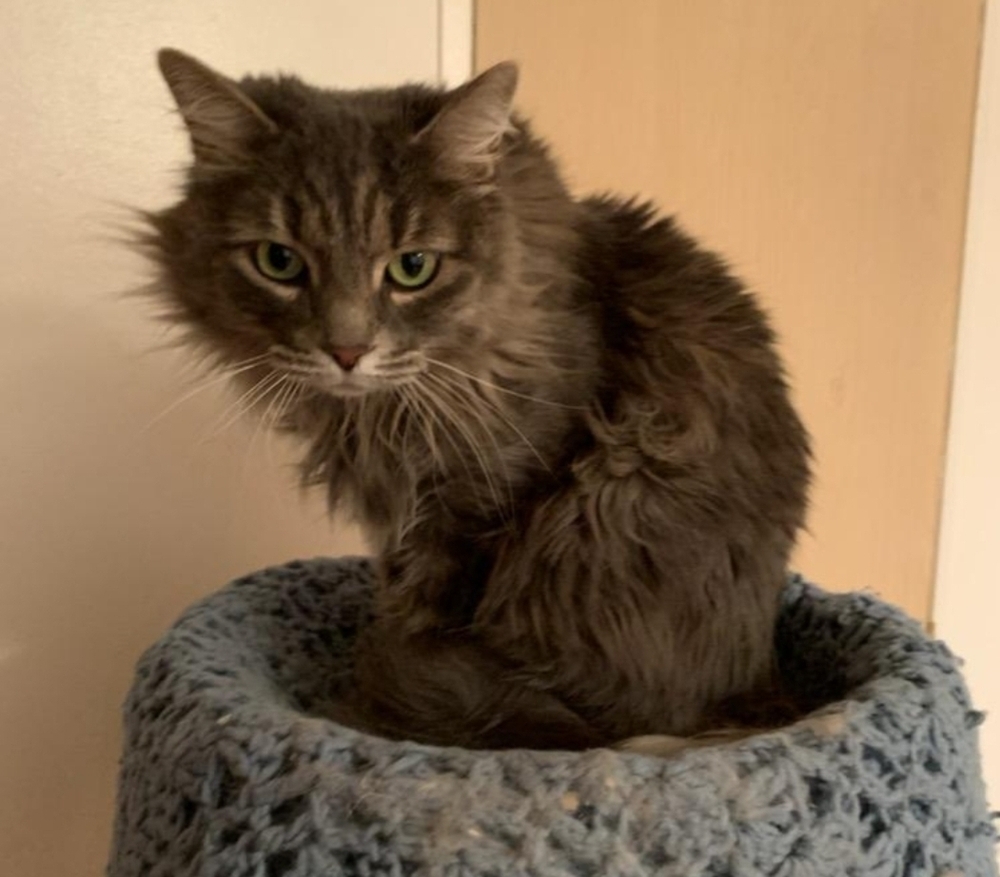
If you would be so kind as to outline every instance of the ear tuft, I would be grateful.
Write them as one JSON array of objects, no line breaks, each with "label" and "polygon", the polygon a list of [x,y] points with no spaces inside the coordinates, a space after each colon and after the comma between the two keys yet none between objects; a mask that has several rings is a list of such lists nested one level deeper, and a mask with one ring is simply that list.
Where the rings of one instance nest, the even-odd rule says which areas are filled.
[{"label": "ear tuft", "polygon": [[500,155],[500,146],[504,136],[511,128],[512,103],[518,80],[518,68],[514,62],[502,62],[490,68],[452,93],[439,113],[417,136],[419,140],[427,140],[453,173],[461,179],[478,180],[491,176]]},{"label": "ear tuft", "polygon": [[221,75],[194,58],[173,48],[163,48],[158,53],[158,65],[189,131],[196,160],[212,164],[230,164],[245,157],[251,142],[262,135],[277,133],[278,127],[232,80]]}]

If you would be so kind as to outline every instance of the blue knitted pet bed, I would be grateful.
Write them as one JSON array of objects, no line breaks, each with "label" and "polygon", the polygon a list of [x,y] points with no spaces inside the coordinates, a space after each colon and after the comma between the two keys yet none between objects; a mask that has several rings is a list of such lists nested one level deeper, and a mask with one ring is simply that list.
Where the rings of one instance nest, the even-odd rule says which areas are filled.
[{"label": "blue knitted pet bed", "polygon": [[519,875],[598,877],[605,875],[758,875],[855,877],[996,876],[993,830],[986,811],[976,741],[981,715],[972,710],[954,658],[900,613],[865,595],[833,596],[793,578],[787,587],[777,640],[784,673],[795,691],[831,705],[793,726],[720,747],[690,750],[668,760],[602,750],[577,753],[443,749],[369,737],[322,718],[349,667],[352,642],[369,613],[371,569],[364,560],[295,562],[240,579],[192,608],[142,659],[125,710],[125,740],[109,877],[279,877]]}]

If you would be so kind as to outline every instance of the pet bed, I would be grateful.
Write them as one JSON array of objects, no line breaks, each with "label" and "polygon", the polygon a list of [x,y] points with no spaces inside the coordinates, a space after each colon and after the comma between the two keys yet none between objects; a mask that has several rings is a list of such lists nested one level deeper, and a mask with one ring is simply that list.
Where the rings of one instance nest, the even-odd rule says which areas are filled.
[{"label": "pet bed", "polygon": [[836,877],[985,877],[996,874],[993,828],[986,810],[976,745],[980,713],[973,711],[955,659],[902,614],[867,595],[829,595],[793,577],[786,588],[777,639],[783,670],[794,690],[830,705],[799,724],[723,746],[690,750],[668,760],[601,749],[587,752],[473,751],[430,747],[366,736],[322,718],[349,666],[352,643],[369,616],[372,571],[364,559],[299,561],[244,577],[193,607],[142,658],[125,710],[125,739],[109,877],[347,877],[351,875],[601,877],[605,875]]}]

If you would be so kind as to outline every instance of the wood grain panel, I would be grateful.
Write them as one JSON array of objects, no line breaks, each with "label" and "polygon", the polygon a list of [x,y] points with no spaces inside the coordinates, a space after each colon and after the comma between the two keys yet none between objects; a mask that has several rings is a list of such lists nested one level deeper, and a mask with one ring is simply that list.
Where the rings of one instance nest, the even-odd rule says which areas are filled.
[{"label": "wood grain panel", "polygon": [[522,63],[521,107],[553,143],[576,189],[644,193],[726,257],[761,295],[779,327],[800,407],[814,436],[818,462],[810,525],[796,562],[812,578],[837,589],[870,587],[925,621],[929,618],[981,19],[981,0],[644,0],[545,2],[534,0],[478,0],[476,24],[477,68],[511,57]]}]

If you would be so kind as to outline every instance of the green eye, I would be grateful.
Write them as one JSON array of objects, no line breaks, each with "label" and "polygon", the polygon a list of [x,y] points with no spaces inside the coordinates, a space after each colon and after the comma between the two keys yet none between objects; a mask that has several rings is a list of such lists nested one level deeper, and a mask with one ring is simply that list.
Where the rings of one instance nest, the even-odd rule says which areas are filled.
[{"label": "green eye", "polygon": [[412,251],[398,254],[391,259],[386,268],[386,277],[394,285],[404,290],[417,290],[425,287],[433,280],[437,273],[441,260],[439,254],[431,251]]},{"label": "green eye", "polygon": [[294,250],[281,244],[271,241],[263,241],[257,244],[253,252],[253,259],[255,266],[260,273],[269,279],[282,283],[291,283],[301,279],[304,275],[306,269],[304,259]]}]

